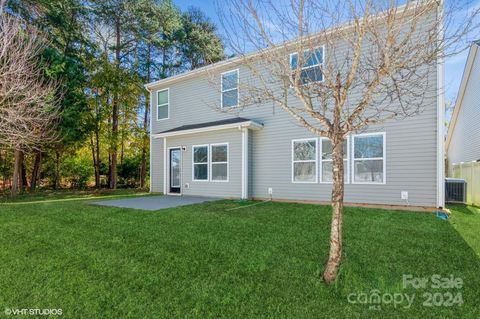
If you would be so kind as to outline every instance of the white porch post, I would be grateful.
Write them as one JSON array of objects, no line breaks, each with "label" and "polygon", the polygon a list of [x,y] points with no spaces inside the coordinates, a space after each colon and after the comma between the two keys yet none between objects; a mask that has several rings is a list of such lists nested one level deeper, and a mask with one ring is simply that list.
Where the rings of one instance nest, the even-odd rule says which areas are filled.
[{"label": "white porch post", "polygon": [[241,198],[243,199],[247,199],[248,197],[248,177],[249,165],[248,167],[249,151],[248,153],[249,147],[248,141],[249,129],[244,127],[243,127],[241,133],[242,131],[242,187],[242,193]]}]

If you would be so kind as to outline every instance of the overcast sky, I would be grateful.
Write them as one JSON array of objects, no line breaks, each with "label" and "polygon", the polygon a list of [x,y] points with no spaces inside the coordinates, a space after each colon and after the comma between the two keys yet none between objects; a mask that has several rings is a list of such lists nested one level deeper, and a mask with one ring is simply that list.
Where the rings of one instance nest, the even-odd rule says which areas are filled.
[{"label": "overcast sky", "polygon": [[[468,50],[455,56],[451,57],[446,60],[445,67],[446,100],[454,103],[457,95],[458,90],[468,54]],[[216,11],[215,0],[175,0],[173,2],[183,10],[187,10],[189,6],[194,6],[202,9],[211,20],[216,24],[219,29],[219,31],[222,35],[222,30]],[[478,7],[480,6],[480,0],[446,0],[448,6],[448,1],[454,1],[457,3],[461,3],[465,8]],[[469,38],[464,41],[470,42],[477,39]]]}]

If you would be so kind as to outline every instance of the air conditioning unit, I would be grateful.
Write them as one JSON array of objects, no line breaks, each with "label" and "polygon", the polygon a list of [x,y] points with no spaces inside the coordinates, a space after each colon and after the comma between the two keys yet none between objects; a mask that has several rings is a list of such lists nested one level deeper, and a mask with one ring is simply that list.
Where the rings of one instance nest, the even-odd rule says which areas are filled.
[{"label": "air conditioning unit", "polygon": [[448,203],[466,203],[467,189],[467,184],[465,180],[461,179],[450,178],[446,178],[445,185],[445,201]]}]

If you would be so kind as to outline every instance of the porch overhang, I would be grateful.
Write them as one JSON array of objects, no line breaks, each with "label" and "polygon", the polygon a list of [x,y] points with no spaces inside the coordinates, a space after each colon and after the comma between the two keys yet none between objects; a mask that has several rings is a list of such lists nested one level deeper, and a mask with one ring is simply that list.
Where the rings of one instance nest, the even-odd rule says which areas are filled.
[{"label": "porch overhang", "polygon": [[202,123],[182,126],[162,132],[151,134],[152,138],[156,139],[161,138],[191,134],[199,133],[229,129],[238,128],[239,130],[246,129],[259,130],[263,128],[263,124],[257,122],[253,120],[248,119],[239,117],[230,119],[211,122]]}]

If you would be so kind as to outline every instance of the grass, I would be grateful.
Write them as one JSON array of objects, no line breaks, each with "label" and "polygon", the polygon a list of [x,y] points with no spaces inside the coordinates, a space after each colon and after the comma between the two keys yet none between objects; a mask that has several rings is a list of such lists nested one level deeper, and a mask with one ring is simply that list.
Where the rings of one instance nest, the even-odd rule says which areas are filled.
[{"label": "grass", "polygon": [[75,190],[61,189],[57,190],[49,189],[41,190],[34,193],[28,193],[28,192],[20,194],[13,198],[11,197],[9,193],[0,194],[0,203],[34,202],[41,201],[43,202],[48,201],[56,201],[64,199],[75,200],[77,199],[84,200],[91,198],[102,198],[137,195],[149,195],[148,190],[136,189],[130,189],[119,189],[115,190],[105,189],[97,189]]},{"label": "grass", "polygon": [[479,257],[480,255],[480,208],[475,207],[471,206],[459,205],[453,205],[449,207],[452,213],[451,223],[454,227],[461,235],[465,240],[476,252]]},{"label": "grass", "polygon": [[[230,209],[250,202],[222,201],[152,212],[90,205],[87,200],[28,204],[0,205],[0,313],[5,308],[62,308],[64,318],[353,318],[479,318],[478,300],[480,296],[479,257],[458,232],[463,227],[454,211],[455,227],[427,213],[396,212],[362,208],[346,208],[344,224],[344,257],[337,283],[329,286],[319,280],[328,252],[330,207],[301,204],[267,203],[235,210]],[[402,277],[406,273],[420,278],[435,275],[462,277],[464,283],[462,289],[402,289]],[[372,308],[372,304],[348,303],[350,294],[370,293],[376,289],[381,293],[405,293],[416,296],[412,306],[387,304]],[[423,306],[425,292],[462,293],[463,306]],[[465,232],[475,237],[473,229]]]}]

